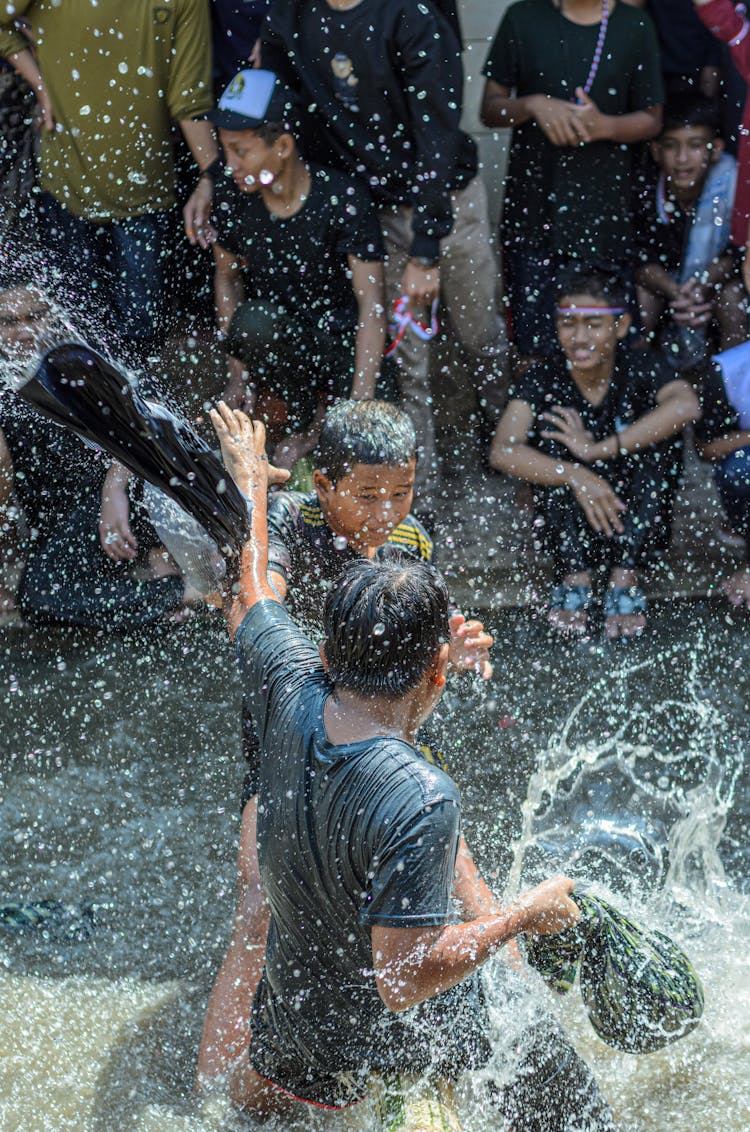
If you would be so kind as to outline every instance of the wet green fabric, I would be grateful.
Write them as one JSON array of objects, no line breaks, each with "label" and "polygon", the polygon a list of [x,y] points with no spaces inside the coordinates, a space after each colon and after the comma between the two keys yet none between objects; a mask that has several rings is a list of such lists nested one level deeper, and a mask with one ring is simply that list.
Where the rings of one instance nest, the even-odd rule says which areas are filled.
[{"label": "wet green fabric", "polygon": [[659,932],[642,929],[605,901],[597,897],[576,894],[573,899],[580,905],[582,915],[578,924],[556,935],[532,938],[526,946],[528,961],[557,993],[566,993],[572,986],[578,969],[581,993],[592,1026],[601,1039],[615,1048],[632,1053],[645,1053],[660,1049],[690,1032],[701,1018],[703,1011],[703,991],[701,983],[688,958],[670,938]]},{"label": "wet green fabric", "polygon": [[175,202],[172,120],[201,118],[212,108],[210,33],[208,0],[63,0],[8,0],[0,14],[0,55],[10,55],[28,48],[28,41],[14,25],[20,18],[28,24],[35,43],[39,68],[50,94],[57,130],[42,136],[40,185],[72,212],[91,220],[119,219],[168,208]]}]

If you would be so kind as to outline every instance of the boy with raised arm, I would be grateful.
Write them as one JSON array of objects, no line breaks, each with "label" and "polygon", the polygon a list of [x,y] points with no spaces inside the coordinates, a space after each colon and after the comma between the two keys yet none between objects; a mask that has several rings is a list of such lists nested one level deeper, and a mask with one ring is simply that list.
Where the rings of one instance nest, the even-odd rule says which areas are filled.
[{"label": "boy with raised arm", "polygon": [[[236,641],[246,690],[260,731],[262,749],[258,835],[261,875],[271,914],[262,978],[254,1000],[249,1055],[239,1059],[230,1076],[233,1100],[254,1116],[293,1112],[300,1102],[340,1109],[365,1098],[370,1074],[396,1070],[453,1079],[466,1068],[489,1060],[488,1025],[476,972],[503,944],[521,932],[552,934],[575,922],[579,912],[569,896],[573,883],[563,877],[548,881],[503,910],[493,900],[483,916],[455,924],[450,899],[478,882],[460,855],[460,795],[450,777],[426,765],[415,745],[416,732],[440,699],[448,668],[449,608],[441,578],[425,563],[353,562],[330,591],[324,609],[324,641],[319,652],[295,625],[269,583],[266,508],[268,475],[263,426],[222,405],[212,415],[228,470],[246,489],[252,505],[252,536],[242,552],[239,583],[224,601],[228,629]],[[496,1095],[516,1131],[612,1130],[611,1116],[584,1064],[551,1023],[536,1028],[519,1079]]]},{"label": "boy with raised arm", "polygon": [[[361,558],[383,560],[404,557],[431,563],[434,544],[412,512],[417,445],[414,426],[406,413],[389,403],[377,401],[342,401],[328,411],[322,427],[317,451],[313,493],[277,492],[269,499],[269,578],[279,598],[285,602],[294,619],[319,636],[326,595],[345,567]],[[198,1061],[198,1078],[203,1081],[224,1072],[234,1052],[247,1044],[250,1005],[259,978],[268,919],[260,888],[256,842],[257,795],[260,753],[258,735],[248,710],[243,713],[243,745],[248,767],[243,788],[236,913],[230,943],[210,997]],[[485,680],[492,674],[488,651],[493,641],[480,624],[455,614],[451,619],[451,665],[458,671],[477,671]],[[435,744],[420,747],[427,760],[441,759]]]}]

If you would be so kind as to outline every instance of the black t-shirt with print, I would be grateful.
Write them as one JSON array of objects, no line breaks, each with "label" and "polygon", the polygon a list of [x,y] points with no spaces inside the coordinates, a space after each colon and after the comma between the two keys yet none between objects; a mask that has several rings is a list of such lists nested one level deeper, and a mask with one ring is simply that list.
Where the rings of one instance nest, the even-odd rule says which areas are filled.
[{"label": "black t-shirt with print", "polygon": [[[336,536],[326,522],[315,493],[279,492],[269,496],[268,519],[269,543],[269,568],[285,578],[288,589],[286,603],[295,619],[312,630],[319,630],[326,593],[348,564],[357,558],[357,552]],[[433,544],[425,529],[411,514],[392,532],[387,541],[375,554],[381,560],[401,553],[428,563],[432,560]]]},{"label": "black t-shirt with print", "polygon": [[691,208],[681,209],[675,200],[666,201],[667,221],[660,218],[657,206],[657,175],[650,175],[642,182],[637,191],[634,218],[635,247],[639,261],[644,264],[658,264],[671,275],[677,275],[680,269],[695,216],[695,210]]},{"label": "black t-shirt with print", "polygon": [[357,300],[352,288],[347,257],[351,255],[364,261],[380,261],[384,256],[381,233],[370,196],[361,184],[334,171],[312,165],[310,193],[298,212],[286,218],[269,213],[260,193],[243,193],[230,179],[221,176],[216,184],[214,207],[218,246],[246,260],[248,298],[276,303],[317,330],[336,335],[350,334],[357,323]]},{"label": "black t-shirt with print", "polygon": [[[627,258],[630,250],[631,147],[603,140],[573,147],[554,146],[533,119],[513,129],[503,219],[504,241],[546,249],[555,254],[590,260],[592,256],[619,262]],[[515,91],[518,97],[537,94],[575,101],[576,88],[585,84],[593,58],[601,25],[580,26],[568,20],[551,0],[519,0],[507,9],[482,72],[490,79]],[[603,114],[618,115],[643,110],[663,102],[663,89],[656,35],[649,17],[626,3],[617,3],[610,17],[602,58],[589,95]]]},{"label": "black t-shirt with print", "polygon": [[440,240],[450,232],[453,223],[450,191],[466,185],[477,173],[476,144],[460,129],[463,77],[460,50],[448,4],[446,14],[424,0],[362,0],[352,8],[337,11],[323,0],[275,0],[262,34],[262,64],[282,75],[315,111],[302,139],[312,157],[365,179],[378,206],[409,203],[414,206],[412,255],[437,255]]},{"label": "black t-shirt with print", "polygon": [[509,400],[522,400],[531,406],[534,417],[527,441],[529,445],[556,459],[570,460],[569,450],[558,441],[543,438],[540,434],[555,427],[549,421],[542,419],[542,414],[557,406],[573,408],[579,413],[586,428],[598,442],[626,428],[657,406],[656,396],[663,387],[675,380],[675,374],[661,357],[650,352],[630,351],[620,348],[617,353],[613,376],[607,394],[597,407],[586,399],[573,380],[564,356],[558,354],[531,367],[523,374],[510,391]]},{"label": "black t-shirt with print", "polygon": [[[471,1055],[457,1018],[463,1010],[471,1029],[479,1020],[471,981],[417,1009],[394,1015],[382,1003],[372,970],[371,929],[375,926],[418,928],[437,927],[452,920],[451,893],[460,829],[460,797],[455,783],[404,740],[382,737],[337,746],[328,742],[323,717],[324,704],[331,692],[316,649],[294,623],[286,607],[265,600],[251,609],[238,631],[237,644],[244,691],[258,725],[262,749],[257,829],[260,872],[270,914],[264,973],[254,1002],[250,1059],[257,1071],[297,1095],[332,1103],[362,1096],[368,1072],[397,1067],[418,1071],[431,1061],[436,1072],[461,1070]],[[320,1097],[321,1078],[339,1095]]]}]

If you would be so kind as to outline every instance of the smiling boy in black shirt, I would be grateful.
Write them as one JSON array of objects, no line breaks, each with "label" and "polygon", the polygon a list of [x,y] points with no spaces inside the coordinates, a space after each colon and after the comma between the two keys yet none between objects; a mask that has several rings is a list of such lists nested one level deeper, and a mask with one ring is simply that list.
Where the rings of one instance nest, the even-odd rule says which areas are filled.
[{"label": "smiling boy in black shirt", "polygon": [[701,413],[690,384],[676,378],[662,358],[642,351],[626,351],[620,344],[631,326],[620,282],[595,272],[568,271],[558,284],[557,331],[562,352],[529,368],[516,383],[492,444],[492,466],[533,484],[544,544],[554,557],[556,579],[550,598],[549,623],[564,631],[584,632],[592,599],[592,573],[595,566],[606,564],[609,575],[604,607],[606,633],[610,637],[636,636],[645,626],[646,599],[638,584],[638,569],[668,540],[673,496],[679,469],[674,437]]},{"label": "smiling boy in black shirt", "polygon": [[211,117],[217,127],[228,168],[215,187],[215,289],[218,318],[230,358],[230,384],[225,394],[235,406],[244,402],[246,366],[256,386],[284,401],[291,436],[275,454],[276,463],[288,467],[313,447],[318,424],[327,400],[335,396],[372,397],[380,368],[385,336],[382,239],[371,201],[362,185],[339,173],[304,163],[289,125],[295,113],[294,100],[272,72],[252,69],[240,72],[226,90]]}]

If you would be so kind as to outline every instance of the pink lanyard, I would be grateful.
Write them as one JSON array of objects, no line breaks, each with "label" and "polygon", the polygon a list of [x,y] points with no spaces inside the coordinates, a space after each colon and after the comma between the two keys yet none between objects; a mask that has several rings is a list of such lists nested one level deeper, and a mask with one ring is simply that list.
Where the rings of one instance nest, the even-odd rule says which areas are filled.
[{"label": "pink lanyard", "polygon": [[383,355],[388,358],[394,355],[398,350],[409,326],[418,339],[425,341],[431,341],[438,334],[439,326],[437,315],[438,307],[438,299],[434,300],[431,307],[431,315],[429,325],[416,318],[410,308],[409,297],[402,296],[394,302],[392,316],[388,323],[391,333],[391,341]]}]

